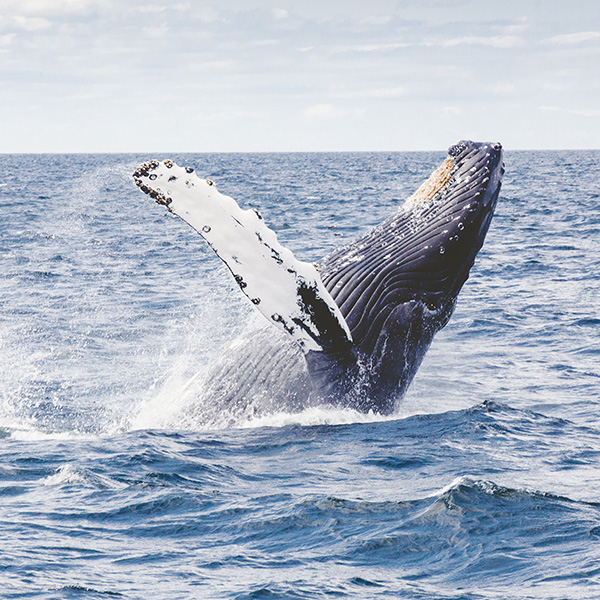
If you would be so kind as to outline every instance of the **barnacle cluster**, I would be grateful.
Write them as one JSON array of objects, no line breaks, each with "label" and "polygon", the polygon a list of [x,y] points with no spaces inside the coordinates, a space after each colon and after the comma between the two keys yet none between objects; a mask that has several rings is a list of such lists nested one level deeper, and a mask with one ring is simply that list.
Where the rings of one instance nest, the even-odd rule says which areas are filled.
[{"label": "barnacle cluster", "polygon": [[454,162],[452,158],[447,158],[416,191],[406,202],[407,205],[416,205],[430,201],[436,194],[446,187],[452,175],[454,167]]},{"label": "barnacle cluster", "polygon": [[[144,183],[143,178],[150,179],[156,179],[156,174],[150,172],[157,169],[159,165],[158,160],[152,160],[143,164],[135,171],[133,175],[136,184],[144,194],[145,193],[155,200],[156,203],[166,206],[169,211],[171,210],[168,206],[172,203],[172,199],[160,191],[148,186]],[[174,163],[168,159],[162,162],[167,168],[171,168]]]}]

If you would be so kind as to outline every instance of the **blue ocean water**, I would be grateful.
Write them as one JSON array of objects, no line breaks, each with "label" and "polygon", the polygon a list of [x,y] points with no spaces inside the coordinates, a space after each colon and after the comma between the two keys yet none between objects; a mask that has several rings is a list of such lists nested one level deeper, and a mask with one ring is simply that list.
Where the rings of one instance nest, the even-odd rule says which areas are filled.
[{"label": "blue ocean water", "polygon": [[[195,404],[202,375],[232,339],[241,334],[252,312],[223,265],[191,229],[135,189],[130,174],[148,155],[0,155],[0,583],[0,598],[253,599],[383,598],[431,599],[532,598],[600,599],[600,152],[507,152],[505,183],[492,227],[448,326],[437,336],[413,384],[394,415],[385,418],[323,407],[295,415],[283,413],[221,427],[207,426]],[[245,205],[257,207],[282,241],[304,260],[315,260],[387,217],[445,157],[440,153],[258,154],[171,155],[181,164],[192,166]]]}]

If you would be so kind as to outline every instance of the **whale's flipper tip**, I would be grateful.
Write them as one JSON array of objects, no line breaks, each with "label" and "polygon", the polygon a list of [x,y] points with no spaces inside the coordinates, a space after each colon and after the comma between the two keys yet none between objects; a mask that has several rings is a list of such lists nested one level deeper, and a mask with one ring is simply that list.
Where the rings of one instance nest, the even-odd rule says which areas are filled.
[{"label": "whale's flipper tip", "polygon": [[[172,199],[167,195],[158,189],[148,184],[148,182],[156,179],[157,175],[152,171],[156,171],[160,165],[159,161],[155,160],[151,160],[141,165],[133,174],[134,181],[141,191],[153,198],[157,204],[166,206],[169,211],[171,211],[170,206]],[[170,161],[163,161],[166,167]]]}]

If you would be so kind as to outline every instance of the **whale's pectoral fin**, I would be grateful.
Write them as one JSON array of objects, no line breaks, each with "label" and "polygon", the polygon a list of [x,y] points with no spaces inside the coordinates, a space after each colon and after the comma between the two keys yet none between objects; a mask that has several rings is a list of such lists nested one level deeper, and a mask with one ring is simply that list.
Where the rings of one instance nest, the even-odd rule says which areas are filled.
[{"label": "whale's pectoral fin", "polygon": [[349,348],[352,342],[349,329],[338,307],[323,284],[315,266],[296,259],[290,250],[280,245],[275,233],[268,228],[256,210],[242,210],[233,199],[218,192],[212,181],[199,179],[192,169],[179,167],[170,160],[152,161],[141,166],[134,174],[135,181],[141,190],[184,220],[203,237],[228,267],[242,291],[265,317],[278,328],[287,332],[304,351],[343,351]]}]

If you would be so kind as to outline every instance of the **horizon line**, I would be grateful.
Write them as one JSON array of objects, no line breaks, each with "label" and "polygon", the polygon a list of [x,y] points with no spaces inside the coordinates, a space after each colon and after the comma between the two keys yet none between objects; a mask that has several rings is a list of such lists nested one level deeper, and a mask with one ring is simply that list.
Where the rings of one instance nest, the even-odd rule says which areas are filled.
[{"label": "horizon line", "polygon": [[[114,151],[18,151],[14,152],[6,151],[0,151],[0,156],[33,155],[117,155],[162,154],[166,155],[173,154],[293,154],[346,154],[369,153],[414,153],[447,152],[447,149],[423,149],[419,150],[219,150],[209,151],[205,150],[195,151],[186,150],[158,151]],[[594,148],[510,148],[503,145],[503,150],[507,152],[527,152],[600,151],[600,147]]]}]

